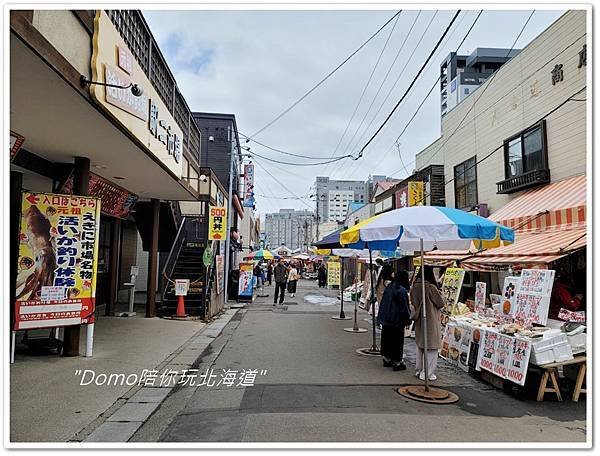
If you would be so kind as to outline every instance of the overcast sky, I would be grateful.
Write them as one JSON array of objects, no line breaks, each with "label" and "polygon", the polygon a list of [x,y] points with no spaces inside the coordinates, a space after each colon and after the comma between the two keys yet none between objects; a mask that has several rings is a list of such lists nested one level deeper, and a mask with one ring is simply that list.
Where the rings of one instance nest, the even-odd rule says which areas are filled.
[{"label": "overcast sky", "polygon": [[[395,11],[197,11],[144,11],[145,16],[177,80],[180,89],[193,111],[234,113],[239,131],[252,136],[311,88],[364,42],[393,15]],[[324,158],[348,154],[356,154],[385,118],[402,95],[442,34],[455,12],[447,10],[404,11],[335,74],[284,117],[253,138],[265,144],[291,153]],[[256,157],[255,181],[257,209],[261,214],[277,211],[281,208],[314,208],[310,200],[288,200],[279,198],[309,195],[317,175],[365,180],[370,174],[383,174],[403,178],[407,176],[393,143],[439,75],[439,65],[449,52],[455,51],[478,14],[478,10],[463,10],[443,43],[421,77],[385,128],[359,161],[347,160],[320,166],[296,166],[277,164]],[[458,53],[468,54],[477,47],[510,48],[532,10],[509,11],[485,10]],[[400,152],[409,174],[414,169],[414,155],[440,136],[439,90],[437,86],[400,140]],[[516,44],[516,48],[523,48],[561,15],[562,11],[536,11]],[[275,160],[298,163],[318,163],[277,153],[254,143],[250,143],[253,152]],[[349,122],[378,58],[379,62],[353,119]],[[269,176],[265,168],[278,179],[279,183]]]}]

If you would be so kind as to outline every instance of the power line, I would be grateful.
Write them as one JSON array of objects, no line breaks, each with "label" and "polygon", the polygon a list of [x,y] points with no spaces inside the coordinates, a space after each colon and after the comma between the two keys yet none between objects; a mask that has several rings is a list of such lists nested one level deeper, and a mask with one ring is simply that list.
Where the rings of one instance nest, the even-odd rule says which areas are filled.
[{"label": "power line", "polygon": [[[489,158],[499,150],[504,149],[504,144],[502,144],[494,149],[481,159],[476,161],[474,164],[467,168],[461,173],[459,173],[447,181],[444,182],[444,187],[453,182],[457,177],[461,177],[468,171],[472,169],[481,163]],[[531,123],[533,125],[540,122],[548,117],[568,103],[570,101],[574,101],[573,98],[578,95],[586,89],[586,85],[584,87],[576,92],[547,113],[536,121]],[[431,191],[430,193],[424,194],[421,200],[417,201],[416,204],[422,203],[427,197],[431,195]]]},{"label": "power line", "polygon": [[[525,82],[537,74],[542,69],[556,58],[561,55],[577,43],[586,36],[586,32],[569,44],[559,52],[551,57],[550,59],[541,65],[518,83],[513,86],[497,98],[494,102],[489,104],[489,106],[481,111],[472,119],[475,120],[487,113],[492,108],[496,107],[496,103],[517,88],[522,86]],[[430,161],[438,154],[443,144],[437,147],[437,151],[431,156]],[[466,127],[466,125],[456,129],[451,136]],[[392,176],[402,170],[399,168],[390,175]],[[416,159],[408,163],[412,164],[416,162]],[[571,101],[580,101],[578,100],[572,99]],[[474,103],[478,101],[477,99]],[[437,139],[442,139],[442,137]],[[394,146],[392,145],[390,149]],[[404,131],[400,134],[404,133]]]},{"label": "power line", "polygon": [[331,71],[314,86],[296,101],[278,115],[271,121],[250,136],[254,137],[261,133],[275,123],[311,94],[313,92],[336,72],[343,66],[374,38],[395,18],[403,11],[401,9],[389,19],[373,34],[362,44],[345,59]]},{"label": "power line", "polygon": [[[382,102],[366,128],[361,135],[357,143],[360,143],[371,126],[375,121],[387,101],[391,95],[394,88],[395,88],[404,72],[406,66],[398,76]],[[420,39],[417,45],[409,57],[408,61],[410,61],[428,30],[431,25],[433,17]],[[358,162],[353,168],[351,173],[352,175],[360,168],[360,164]],[[383,155],[386,156],[389,152],[394,146],[393,144],[388,151]],[[466,15],[463,15],[459,24],[463,21]],[[456,27],[455,29],[451,36],[456,32]],[[467,35],[470,33],[470,29]]]},{"label": "power line", "polygon": [[[361,129],[374,104],[397,61],[400,55],[404,49],[407,41],[413,30],[420,16],[422,11],[419,10],[411,26],[387,71],[376,92],[368,108],[347,144],[344,153],[348,152],[356,137],[356,136]],[[399,76],[395,81],[384,100],[382,106],[389,97],[391,92],[398,82],[401,76],[406,69],[409,62],[425,36],[438,12],[436,10],[421,36],[411,54],[402,69]],[[365,130],[366,132],[374,120],[372,119],[369,125]],[[381,109],[381,105],[374,117],[375,118]],[[364,131],[360,138],[365,135],[364,134]],[[335,167],[333,171],[337,171]]]},{"label": "power line", "polygon": [[[495,77],[498,73],[498,69],[497,71],[493,73],[483,88],[480,92],[478,98],[474,101],[452,133],[448,136],[440,146],[436,152],[430,157],[430,162],[435,157],[447,142],[451,139],[461,126],[470,113],[474,108],[483,95],[490,86]],[[515,46],[521,36],[536,10],[532,10],[531,14],[529,15],[527,19],[506,55],[505,58],[509,57]]]},{"label": "power line", "polygon": [[458,10],[444,31],[444,32],[430,53],[426,60],[413,79],[411,83],[403,95],[388,115],[384,121],[376,131],[362,148],[357,158],[358,159],[362,157],[365,150],[368,146],[381,131],[390,119],[402,102],[406,97],[431,59],[437,50],[444,38],[447,34],[461,11],[462,10]]},{"label": "power line", "polygon": [[256,161],[257,165],[263,169],[272,179],[280,185],[282,189],[283,189],[293,196],[297,197],[300,201],[312,210],[313,208],[307,203],[290,190],[266,168],[263,164],[258,161]]},{"label": "power line", "polygon": [[360,106],[366,92],[372,80],[376,70],[378,67],[383,55],[392,36],[398,22],[400,15],[396,19],[396,20],[387,38],[367,81],[357,102],[353,112],[334,150],[331,155],[332,159],[338,150]]},{"label": "power line", "polygon": [[[318,157],[310,156],[288,152],[268,145],[258,141],[246,135],[239,131],[237,133],[248,140],[268,149],[282,154],[296,157],[301,158],[317,160],[324,160],[326,157]],[[346,155],[339,157],[330,157],[333,158],[348,158],[352,155]]]},{"label": "power line", "polygon": [[303,163],[287,162],[269,158],[261,155],[255,152],[251,151],[250,154],[257,157],[261,158],[264,160],[276,163],[283,164],[291,166],[318,166],[327,164],[339,161],[350,157],[340,157],[330,160],[322,162],[316,163]]}]

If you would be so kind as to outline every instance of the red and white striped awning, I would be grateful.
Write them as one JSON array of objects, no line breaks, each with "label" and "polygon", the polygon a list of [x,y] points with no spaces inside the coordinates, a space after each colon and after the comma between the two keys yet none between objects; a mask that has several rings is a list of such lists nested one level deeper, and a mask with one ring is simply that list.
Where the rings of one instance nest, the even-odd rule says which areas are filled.
[{"label": "red and white striped awning", "polygon": [[461,261],[461,267],[471,270],[476,270],[477,266],[485,264],[490,265],[546,264],[551,263],[582,248],[586,247],[586,225],[580,226],[568,229],[559,229],[522,233],[518,233],[513,244],[483,251]]},{"label": "red and white striped awning", "polygon": [[517,230],[538,230],[553,226],[575,226],[586,222],[586,176],[582,175],[551,183],[545,186],[527,191],[514,199],[492,214],[489,218],[499,223]]}]

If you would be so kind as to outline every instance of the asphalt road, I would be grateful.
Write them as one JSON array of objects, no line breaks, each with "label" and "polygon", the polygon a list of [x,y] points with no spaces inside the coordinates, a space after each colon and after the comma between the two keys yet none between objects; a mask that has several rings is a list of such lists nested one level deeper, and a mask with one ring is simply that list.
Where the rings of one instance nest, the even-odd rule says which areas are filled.
[{"label": "asphalt road", "polygon": [[[319,289],[313,281],[300,281],[296,297],[288,297],[282,306],[272,307],[273,286],[264,289],[270,296],[258,299],[237,314],[200,364],[199,369],[211,367],[216,371],[256,369],[259,373],[253,386],[221,386],[185,388],[176,391],[135,435],[131,441],[198,442],[551,442],[585,442],[586,422],[586,403],[524,400],[471,377],[466,373],[440,360],[437,385],[459,394],[460,400],[452,405],[435,405],[412,401],[397,394],[398,386],[418,383],[414,376],[414,341],[407,338],[405,354],[408,370],[397,372],[382,367],[381,357],[360,356],[355,349],[371,346],[371,332],[354,334],[343,331],[352,321],[335,321],[331,317],[340,313],[335,291]],[[362,309],[358,315],[359,326],[369,329],[368,316]],[[353,315],[353,305],[346,305],[346,315]]]}]

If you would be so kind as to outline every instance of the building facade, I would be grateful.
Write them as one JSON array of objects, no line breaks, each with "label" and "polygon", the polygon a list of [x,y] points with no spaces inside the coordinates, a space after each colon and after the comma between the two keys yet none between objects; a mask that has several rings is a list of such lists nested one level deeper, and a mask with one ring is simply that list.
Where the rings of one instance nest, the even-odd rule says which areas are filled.
[{"label": "building facade", "polygon": [[473,95],[467,98],[442,118],[442,136],[416,156],[416,169],[423,169],[433,164],[443,165],[446,182],[445,191],[446,205],[469,210],[485,203],[491,215],[526,190],[586,173],[586,88],[587,80],[586,47],[586,11],[572,10],[563,15],[512,59],[501,67],[493,78],[481,85]]},{"label": "building facade", "polygon": [[[334,200],[334,209],[335,207],[335,197],[338,196],[338,200],[341,200],[342,192],[352,192],[354,196],[353,202],[368,202],[368,187],[367,183],[357,180],[331,180],[327,177],[318,176],[315,181],[316,197],[318,200],[318,217],[320,222],[334,222],[338,220],[332,217],[338,217],[338,215],[332,215],[330,208],[330,199]],[[344,196],[350,195],[350,193],[343,193]]]},{"label": "building facade", "polygon": [[440,78],[441,112],[442,117],[460,103],[482,84],[497,70],[505,63],[521,51],[515,49],[477,48],[469,55],[458,55],[454,52],[450,53],[446,59],[440,66]]},{"label": "building facade", "polygon": [[313,211],[307,210],[282,209],[277,213],[265,214],[265,238],[264,242],[267,249],[274,249],[284,245],[289,249],[293,250],[300,249],[307,250],[314,240],[316,225]]}]

